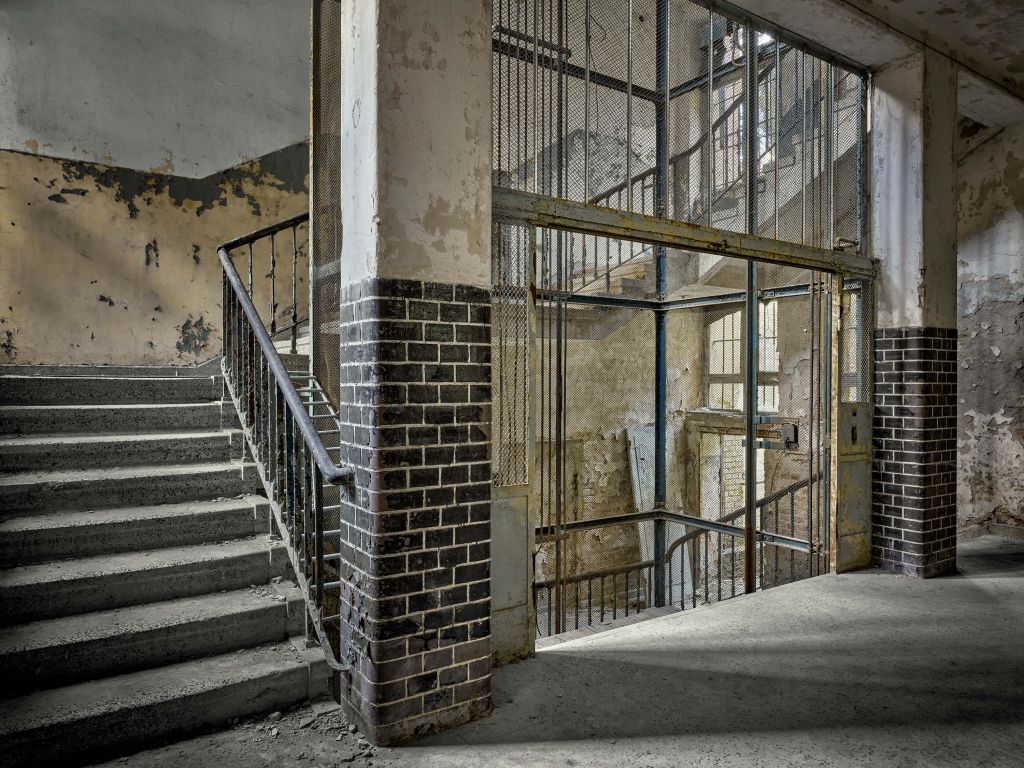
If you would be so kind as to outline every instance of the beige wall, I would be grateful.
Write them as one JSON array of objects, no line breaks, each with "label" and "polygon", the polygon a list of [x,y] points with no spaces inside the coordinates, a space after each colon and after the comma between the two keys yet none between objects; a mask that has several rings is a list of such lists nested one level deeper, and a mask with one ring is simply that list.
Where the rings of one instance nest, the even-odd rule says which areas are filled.
[{"label": "beige wall", "polygon": [[[99,364],[194,364],[220,354],[222,271],[216,255],[216,244],[307,209],[307,148],[298,144],[200,179],[194,179],[0,150],[0,362],[18,364],[90,363]],[[304,314],[308,291],[303,250],[298,292],[300,314]],[[290,315],[290,289],[279,284],[278,315],[282,320]],[[269,271],[265,255],[257,257],[256,277]],[[268,314],[269,297],[258,297],[260,310]],[[290,283],[290,237],[285,256]]]}]

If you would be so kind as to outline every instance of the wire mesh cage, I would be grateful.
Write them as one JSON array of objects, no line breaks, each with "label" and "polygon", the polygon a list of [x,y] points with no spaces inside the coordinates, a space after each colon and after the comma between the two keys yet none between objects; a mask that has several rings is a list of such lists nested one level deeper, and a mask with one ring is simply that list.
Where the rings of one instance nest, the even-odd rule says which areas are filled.
[{"label": "wire mesh cage", "polygon": [[862,74],[702,3],[661,0],[497,0],[493,7],[493,162],[495,183],[512,189],[827,248],[862,249],[865,79]]},{"label": "wire mesh cage", "polygon": [[338,0],[314,0],[312,7],[312,66],[311,115],[310,246],[309,324],[311,369],[331,401],[336,407],[340,390],[340,264],[342,231],[340,197],[341,129],[340,101],[341,97],[341,8]]}]

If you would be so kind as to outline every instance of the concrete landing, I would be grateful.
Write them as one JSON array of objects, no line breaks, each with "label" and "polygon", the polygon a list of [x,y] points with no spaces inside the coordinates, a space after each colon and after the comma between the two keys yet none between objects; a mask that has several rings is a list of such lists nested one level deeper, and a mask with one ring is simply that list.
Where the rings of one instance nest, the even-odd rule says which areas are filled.
[{"label": "concrete landing", "polygon": [[[372,764],[429,768],[559,766],[660,767],[675,766],[898,766],[908,768],[946,766],[1020,767],[1024,744],[1024,542],[985,535],[960,546],[960,576],[924,581],[873,570],[818,578],[562,643],[539,652],[534,659],[495,672],[495,711],[490,718],[396,749],[378,749]],[[128,757],[127,765],[252,765],[259,748],[237,731],[224,731]],[[309,746],[298,737],[276,756],[276,765],[334,765],[329,738],[322,744],[311,733]]]}]

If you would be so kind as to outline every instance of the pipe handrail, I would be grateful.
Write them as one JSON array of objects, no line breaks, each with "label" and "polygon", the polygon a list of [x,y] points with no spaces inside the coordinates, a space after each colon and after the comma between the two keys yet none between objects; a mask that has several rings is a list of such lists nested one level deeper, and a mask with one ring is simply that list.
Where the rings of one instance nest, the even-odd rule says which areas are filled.
[{"label": "pipe handrail", "polygon": [[[563,577],[560,583],[567,584],[575,584],[629,572],[644,570],[654,565],[654,560],[644,560],[608,569],[590,571]],[[757,502],[756,507],[761,508],[797,491],[821,479],[823,474],[819,473],[814,479],[802,479],[764,497]],[[619,515],[611,518],[594,520],[588,528],[599,528],[638,522],[649,521],[655,519],[654,514],[645,514],[634,519],[623,521]],[[711,530],[699,527],[674,540],[666,549],[666,561],[682,545],[702,535],[713,533]],[[745,508],[740,508],[721,517],[714,522],[727,523],[740,517],[745,513]],[[556,586],[556,579],[534,582],[533,587],[535,591]]]},{"label": "pipe handrail", "polygon": [[309,217],[307,213],[261,229],[218,246],[218,256],[227,278],[251,326],[253,335],[258,343],[296,424],[312,454],[325,482],[334,486],[353,480],[355,472],[351,466],[335,464],[306,410],[307,406],[299,396],[278,352],[239,276],[229,255],[230,250],[291,227]]},{"label": "pipe handrail", "polygon": [[309,215],[307,211],[267,226],[252,231],[248,233],[218,245],[218,250],[224,249],[229,252],[235,248],[255,242],[265,237],[281,232],[309,221]]}]

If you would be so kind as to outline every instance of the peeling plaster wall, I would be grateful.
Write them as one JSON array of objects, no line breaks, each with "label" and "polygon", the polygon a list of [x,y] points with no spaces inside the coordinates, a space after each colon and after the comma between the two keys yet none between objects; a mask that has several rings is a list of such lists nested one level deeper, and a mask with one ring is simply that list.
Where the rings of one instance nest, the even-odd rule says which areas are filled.
[{"label": "peeling plaster wall", "polygon": [[1008,129],[967,156],[959,168],[958,324],[960,370],[958,380],[958,529],[966,531],[993,523],[1024,526],[1024,382],[1024,125]]},{"label": "peeling plaster wall", "polygon": [[8,0],[0,4],[0,148],[199,178],[307,139],[309,129],[309,38],[310,13],[308,0],[163,0],[154,3],[126,0]]},{"label": "peeling plaster wall", "polygon": [[[308,206],[308,152],[306,144],[298,144],[204,178],[196,179],[0,150],[0,362],[19,364],[194,364],[220,354],[222,272],[215,248],[220,242],[303,211]],[[290,236],[278,246],[278,325],[287,324],[290,313]],[[301,318],[308,300],[304,231],[300,231],[298,307]],[[256,251],[255,282],[269,271],[269,252]],[[256,304],[266,319],[269,314],[269,295],[258,290]],[[236,261],[245,279],[245,260]]]},{"label": "peeling plaster wall", "polygon": [[459,283],[482,287],[490,287],[491,81],[489,66],[491,43],[490,3],[486,0],[463,0],[447,3],[442,14],[434,3],[381,0],[375,3],[342,3],[342,213],[345,224],[342,258],[344,272],[351,281],[371,276]]}]

